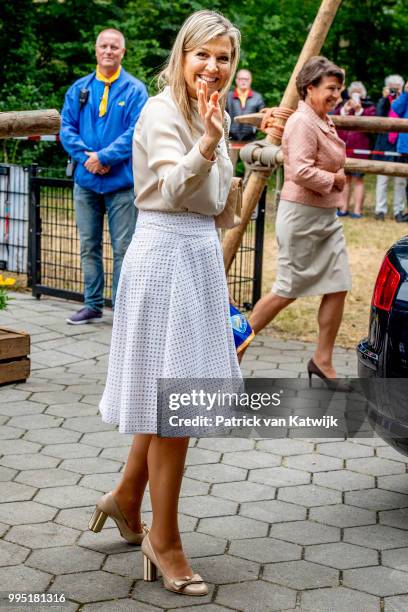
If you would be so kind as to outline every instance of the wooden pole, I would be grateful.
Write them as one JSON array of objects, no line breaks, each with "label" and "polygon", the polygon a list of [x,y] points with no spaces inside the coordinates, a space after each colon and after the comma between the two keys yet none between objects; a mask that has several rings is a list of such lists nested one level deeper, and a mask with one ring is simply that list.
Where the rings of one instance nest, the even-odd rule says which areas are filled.
[{"label": "wooden pole", "polygon": [[0,139],[27,136],[55,134],[59,134],[61,121],[58,111],[54,109],[42,110],[14,112],[6,112],[0,113]]},{"label": "wooden pole", "polygon": [[370,174],[405,177],[408,178],[408,164],[396,162],[378,161],[353,158],[346,158],[345,170],[349,172],[362,172]]},{"label": "wooden pole", "polygon": [[[351,158],[347,158],[345,164],[345,170],[351,172],[362,172],[370,174],[377,174],[392,176],[408,177],[408,164],[397,162],[389,162],[384,160],[376,161],[368,159]],[[253,149],[252,154],[252,162],[258,162],[266,164],[271,162],[281,164],[283,163],[283,154],[280,148],[275,156],[275,151],[270,147],[263,148],[258,147]],[[244,159],[248,161],[247,156],[243,155]]]},{"label": "wooden pole", "polygon": [[[298,73],[309,58],[320,53],[328,32],[342,0],[323,0],[306,40],[282,99],[281,106],[295,110],[298,102],[298,97],[295,80]],[[271,172],[251,172],[244,192],[243,203],[242,222],[238,227],[228,231],[225,236],[223,243],[224,261],[225,268],[227,272],[231,266],[253,212],[265,187]],[[281,145],[281,138],[268,136],[267,141],[272,144]],[[278,120],[279,124],[283,126],[286,121]]]},{"label": "wooden pole", "polygon": [[376,133],[389,132],[397,132],[408,133],[408,119],[380,117],[373,116],[367,117],[345,116],[333,115],[331,117],[337,129],[370,132]]},{"label": "wooden pole", "polygon": [[[350,172],[367,172],[367,174],[384,174],[388,176],[397,176],[408,177],[408,164],[404,164],[396,161],[392,162],[382,160],[376,161],[369,159],[364,159],[351,157],[347,157],[344,169]],[[268,147],[257,147],[251,146],[257,143],[252,143],[243,148],[241,155],[243,160],[249,163],[257,162],[265,167],[267,172],[269,165],[283,164],[283,153],[281,148],[272,146]]]},{"label": "wooden pole", "polygon": [[[370,132],[371,133],[397,132],[402,133],[408,133],[408,119],[381,117],[372,116],[366,117],[331,115],[331,118],[337,128],[345,130]],[[263,113],[253,113],[255,114],[244,115],[235,117],[235,122],[242,124],[249,124],[259,128],[263,117]]]},{"label": "wooden pole", "polygon": [[234,119],[234,121],[240,124],[246,124],[254,126],[258,128],[260,128],[262,121],[263,117],[263,113],[251,113],[251,114],[236,116]]}]

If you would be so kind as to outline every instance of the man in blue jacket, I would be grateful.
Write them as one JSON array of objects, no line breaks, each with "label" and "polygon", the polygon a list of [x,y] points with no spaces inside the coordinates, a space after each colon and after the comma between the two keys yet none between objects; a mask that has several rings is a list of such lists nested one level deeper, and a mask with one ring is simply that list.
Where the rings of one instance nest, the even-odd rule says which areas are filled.
[{"label": "man in blue jacket", "polygon": [[98,35],[95,48],[97,64],[96,71],[76,81],[67,91],[63,108],[60,138],[65,149],[76,164],[74,179],[74,202],[80,239],[81,262],[84,275],[84,296],[85,306],[66,320],[71,324],[81,324],[98,322],[102,319],[104,280],[102,245],[104,214],[107,213],[113,253],[112,303],[114,303],[123,258],[134,232],[136,220],[131,156],[133,130],[148,96],[145,86],[122,68],[121,64],[125,51],[125,41],[122,33],[114,29],[106,29]]},{"label": "man in blue jacket", "polygon": [[[408,119],[408,79],[404,88],[403,92],[392,104],[392,110],[401,118]],[[397,152],[403,154],[403,157],[395,161],[400,161],[408,164],[408,133],[401,133],[398,135],[397,146]],[[407,200],[408,198],[408,186],[407,188]]]}]

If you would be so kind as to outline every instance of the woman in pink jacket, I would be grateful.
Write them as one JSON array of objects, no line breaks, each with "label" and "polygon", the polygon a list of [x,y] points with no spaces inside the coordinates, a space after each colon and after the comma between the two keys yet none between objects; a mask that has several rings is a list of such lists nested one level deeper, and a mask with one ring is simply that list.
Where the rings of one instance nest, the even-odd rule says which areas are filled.
[{"label": "woman in pink jacket", "polygon": [[332,360],[334,344],[342,318],[345,298],[351,284],[348,259],[342,225],[336,215],[336,209],[341,206],[346,177],[344,173],[345,147],[327,113],[335,107],[343,85],[344,75],[342,70],[324,57],[316,56],[308,60],[298,75],[296,80],[298,92],[301,99],[297,111],[288,119],[282,140],[285,178],[276,220],[276,234],[278,245],[277,277],[271,292],[256,304],[250,320],[253,330],[258,333],[284,308],[301,296],[322,295],[317,319],[319,328],[317,347],[307,366],[309,378],[314,374],[324,379],[336,378],[336,373]]}]

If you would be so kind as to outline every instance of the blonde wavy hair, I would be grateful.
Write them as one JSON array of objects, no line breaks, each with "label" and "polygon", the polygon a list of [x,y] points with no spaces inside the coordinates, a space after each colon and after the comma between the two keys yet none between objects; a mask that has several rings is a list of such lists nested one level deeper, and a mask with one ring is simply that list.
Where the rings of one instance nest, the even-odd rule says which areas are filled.
[{"label": "blonde wavy hair", "polygon": [[226,18],[218,12],[207,10],[201,10],[192,14],[183,24],[177,36],[165,68],[159,74],[157,78],[158,86],[161,91],[168,84],[171,89],[172,95],[191,130],[193,109],[188,92],[183,70],[185,54],[215,38],[222,36],[229,36],[232,48],[231,59],[231,76],[219,93],[221,108],[225,107],[226,97],[230,88],[239,60],[241,36],[239,30]]}]

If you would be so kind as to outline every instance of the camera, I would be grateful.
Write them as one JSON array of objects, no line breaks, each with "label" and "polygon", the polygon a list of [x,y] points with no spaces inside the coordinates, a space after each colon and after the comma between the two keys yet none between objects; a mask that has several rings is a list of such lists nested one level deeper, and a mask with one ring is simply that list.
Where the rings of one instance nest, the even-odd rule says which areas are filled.
[{"label": "camera", "polygon": [[89,95],[89,90],[84,88],[80,89],[79,98],[80,109],[82,109],[85,104],[87,103]]},{"label": "camera", "polygon": [[398,90],[395,88],[390,88],[389,91],[389,95],[393,97],[394,98],[396,98],[398,94]]}]

